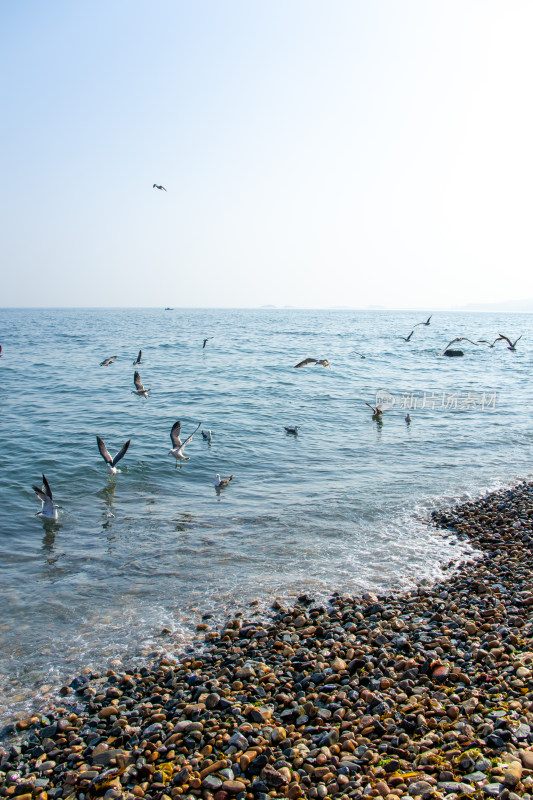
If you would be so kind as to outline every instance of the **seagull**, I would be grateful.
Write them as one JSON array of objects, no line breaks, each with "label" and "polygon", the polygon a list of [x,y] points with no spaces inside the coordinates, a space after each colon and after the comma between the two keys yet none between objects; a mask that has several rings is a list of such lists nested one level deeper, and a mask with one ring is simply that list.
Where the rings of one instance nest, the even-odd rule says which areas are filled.
[{"label": "seagull", "polygon": [[42,502],[42,508],[40,512],[37,512],[36,516],[40,516],[45,519],[49,519],[56,520],[58,516],[57,509],[62,509],[62,507],[57,505],[53,502],[53,496],[48,482],[44,474],[42,476],[42,488],[31,486],[37,495]]},{"label": "seagull", "polygon": [[374,407],[367,402],[365,404],[372,409],[373,414],[372,415],[372,419],[381,420],[383,411],[381,405]]},{"label": "seagull", "polygon": [[284,426],[285,431],[289,434],[298,435],[298,433],[300,426]]},{"label": "seagull", "polygon": [[219,474],[216,474],[215,481],[215,487],[218,489],[224,488],[228,486],[230,482],[233,478],[233,475],[231,475],[227,478],[221,478]]},{"label": "seagull", "polygon": [[142,354],[142,350],[139,350],[138,356],[137,357],[133,364],[135,366],[141,363]]},{"label": "seagull", "polygon": [[161,185],[158,185],[154,183],[153,186],[153,188],[158,188],[156,189],[167,191],[165,187]]},{"label": "seagull", "polygon": [[516,339],[514,343],[507,337],[501,334],[499,334],[499,339],[495,341],[502,340],[504,340],[508,342],[508,348],[511,352],[516,350],[516,344],[522,337],[522,335]]},{"label": "seagull", "polygon": [[414,328],[407,337],[400,336],[397,338],[402,338],[404,341],[409,342],[414,332]]},{"label": "seagull", "polygon": [[410,424],[412,419],[409,413],[407,413],[405,417],[405,421],[407,424],[408,425]]},{"label": "seagull", "polygon": [[136,388],[135,390],[132,390],[132,392],[139,396],[149,397],[148,396],[151,389],[145,389],[141,381],[140,375],[138,371],[135,371],[134,376],[134,384]]},{"label": "seagull", "polygon": [[294,366],[294,368],[298,368],[306,365],[312,363],[316,363],[318,359],[312,358],[306,358]]},{"label": "seagull", "polygon": [[202,430],[201,432],[203,439],[209,441],[207,442],[211,442],[212,438],[212,432],[211,430],[207,430],[207,431]]},{"label": "seagull", "polygon": [[330,362],[326,359],[321,359],[323,360],[318,360],[314,363],[316,363],[316,365],[321,365],[325,367],[329,367],[330,366]]},{"label": "seagull", "polygon": [[458,337],[453,340],[447,344],[443,352],[444,352],[449,348],[451,344],[462,341],[467,341],[471,343],[476,346],[478,346],[477,343],[465,337]]},{"label": "seagull", "polygon": [[113,458],[110,455],[103,440],[98,436],[96,437],[99,450],[102,457],[106,463],[110,475],[114,476],[117,472],[116,464],[122,459],[130,446],[131,440],[128,440],[117,453]]},{"label": "seagull", "polygon": [[427,321],[419,323],[417,323],[414,327],[421,325],[429,326],[430,325],[430,321],[432,317],[432,315],[430,315],[427,320]]},{"label": "seagull", "polygon": [[494,348],[496,342],[500,340],[500,337],[499,337],[496,339],[491,343],[486,340],[477,340],[478,343],[483,343],[487,344],[489,348]]},{"label": "seagull", "polygon": [[203,349],[205,348],[208,341],[214,338],[215,337],[208,337],[203,340]]},{"label": "seagull", "polygon": [[367,356],[363,355],[356,351],[351,351],[352,353],[357,355],[361,357],[359,358],[365,359],[366,357]]},{"label": "seagull", "polygon": [[191,460],[183,455],[183,449],[190,441],[200,427],[201,423],[200,422],[194,432],[182,443],[180,438],[181,424],[178,420],[173,426],[170,433],[170,436],[173,447],[168,454],[173,455],[176,460],[176,468],[179,459],[180,463],[180,468],[181,470],[183,460]]},{"label": "seagull", "polygon": [[100,366],[107,366],[113,363],[117,357],[116,355],[105,359],[100,364]]}]

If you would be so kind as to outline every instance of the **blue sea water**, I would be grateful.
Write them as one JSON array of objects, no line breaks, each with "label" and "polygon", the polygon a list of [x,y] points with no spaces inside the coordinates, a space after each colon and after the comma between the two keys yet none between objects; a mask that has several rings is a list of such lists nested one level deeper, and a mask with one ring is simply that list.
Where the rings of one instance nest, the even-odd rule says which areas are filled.
[{"label": "blue sea water", "polygon": [[[10,309],[0,311],[0,473],[2,492],[0,511],[0,722],[25,714],[86,666],[100,670],[165,651],[175,654],[195,641],[197,624],[209,613],[211,625],[240,610],[247,616],[263,613],[275,597],[290,598],[303,592],[325,599],[331,592],[390,591],[441,575],[446,564],[472,556],[467,545],[428,524],[430,510],[531,476],[533,389],[531,383],[533,315],[435,312],[429,326],[419,325],[408,343],[400,339],[431,313],[286,310]],[[210,444],[198,432],[185,451],[190,458],[179,470],[170,454],[170,428],[179,418],[184,439],[199,423],[214,433]],[[44,472],[62,509],[57,523],[43,522],[32,485],[39,485]],[[494,340],[501,333],[520,339],[513,353],[501,341],[493,348],[461,342],[464,358],[445,358],[441,352],[454,337]],[[95,442],[100,434],[113,455],[127,439],[133,440],[114,481],[110,481]],[[141,347],[144,353],[139,369],[144,385],[152,390],[148,400],[133,395],[133,361]],[[235,476],[227,490],[215,491],[215,474]],[[375,421],[366,404],[385,404],[382,425]],[[293,366],[306,357],[329,360],[330,366]],[[284,425],[300,425],[298,437],[285,433]],[[117,354],[114,364],[101,368],[102,359]]]}]

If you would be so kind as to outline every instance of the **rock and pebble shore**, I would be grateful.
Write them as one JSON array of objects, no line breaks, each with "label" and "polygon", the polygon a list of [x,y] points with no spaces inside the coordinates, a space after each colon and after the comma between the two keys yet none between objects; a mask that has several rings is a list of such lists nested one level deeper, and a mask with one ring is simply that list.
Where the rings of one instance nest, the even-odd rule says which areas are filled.
[{"label": "rock and pebble shore", "polygon": [[134,800],[141,797],[150,800],[267,800],[271,798],[424,798],[472,798],[531,799],[533,791],[533,571],[533,484],[523,484],[433,515],[435,524],[468,539],[480,554],[477,560],[450,571],[449,579],[400,594],[354,597],[334,594],[326,607],[303,595],[291,609],[276,603],[272,617],[259,623],[237,614],[219,631],[205,631],[205,646],[196,653],[128,672],[82,675],[61,690],[65,701],[45,716],[37,714],[6,728],[0,743],[0,796],[20,800]]}]

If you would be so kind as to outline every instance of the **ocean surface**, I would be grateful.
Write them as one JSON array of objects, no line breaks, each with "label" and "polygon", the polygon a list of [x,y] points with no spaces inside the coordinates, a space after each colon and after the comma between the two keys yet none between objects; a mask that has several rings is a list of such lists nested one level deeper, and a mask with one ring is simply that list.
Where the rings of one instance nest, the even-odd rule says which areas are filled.
[{"label": "ocean surface", "polygon": [[[0,723],[29,714],[83,669],[118,669],[165,651],[174,654],[195,643],[203,617],[213,626],[239,610],[247,617],[264,613],[276,596],[289,601],[302,592],[322,600],[334,592],[390,591],[441,576],[449,563],[476,556],[467,545],[428,523],[431,510],[532,476],[533,314],[434,313],[429,325],[418,325],[408,343],[402,339],[431,313],[370,311],[130,309],[20,310],[0,310],[0,480]],[[197,433],[185,450],[190,459],[179,469],[169,454],[171,426],[180,419],[184,439],[199,425],[213,431],[210,444]],[[40,486],[43,471],[62,510],[56,523],[43,521],[32,485]],[[441,352],[455,336],[492,341],[501,333],[519,341],[514,353],[501,341],[492,347],[461,342],[464,358],[445,358]],[[95,443],[100,435],[113,455],[130,438],[131,445],[112,481]],[[142,347],[140,376],[152,393],[147,400],[133,394],[133,361]],[[215,474],[235,476],[226,490],[215,490]],[[293,366],[306,357],[329,360],[330,366]],[[385,405],[380,425],[366,403]],[[285,433],[284,425],[300,425],[298,436]],[[118,357],[108,368],[98,365],[112,354]]]}]

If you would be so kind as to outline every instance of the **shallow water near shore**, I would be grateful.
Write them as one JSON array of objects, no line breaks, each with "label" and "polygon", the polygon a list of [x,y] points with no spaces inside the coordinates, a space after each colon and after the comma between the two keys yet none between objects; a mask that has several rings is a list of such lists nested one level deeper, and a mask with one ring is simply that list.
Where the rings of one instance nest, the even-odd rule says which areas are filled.
[{"label": "shallow water near shore", "polygon": [[[2,396],[0,425],[2,502],[0,509],[0,587],[4,608],[0,624],[0,721],[22,714],[87,665],[99,669],[147,656],[157,649],[176,650],[191,641],[203,614],[212,614],[215,622],[258,599],[258,613],[276,597],[306,592],[324,598],[334,590],[355,593],[368,589],[387,591],[440,575],[442,565],[472,555],[468,545],[428,524],[430,510],[531,476],[531,382],[533,317],[525,314],[435,313],[430,326],[418,326],[409,344],[401,340],[425,316],[412,312],[257,310],[83,310],[3,310],[0,314]],[[200,422],[214,433],[210,445],[197,434],[186,450],[190,460],[177,470],[169,454],[171,425],[179,418],[186,438]],[[464,358],[446,359],[440,353],[455,336],[493,341],[500,332],[520,340],[514,353],[501,342],[492,349],[463,342]],[[62,510],[57,523],[42,522],[32,484],[39,485],[44,471]],[[129,437],[133,441],[115,481],[109,481],[95,442],[98,433],[113,455]],[[140,347],[144,352],[139,374],[152,393],[148,400],[132,395],[133,361]],[[388,402],[381,425],[373,421],[365,401],[375,405],[376,396]],[[311,365],[295,370],[292,366],[307,356],[329,359],[331,368]],[[235,476],[227,490],[215,492],[215,473]],[[286,433],[283,425],[300,425],[297,438]],[[118,355],[110,367],[98,366],[105,357]]]}]

